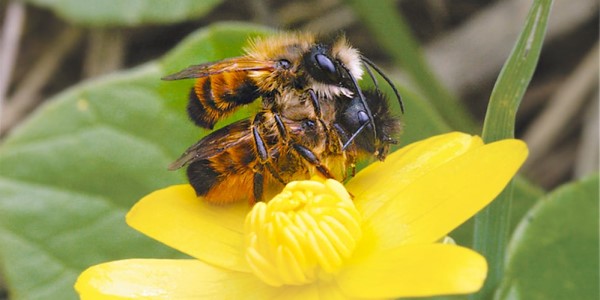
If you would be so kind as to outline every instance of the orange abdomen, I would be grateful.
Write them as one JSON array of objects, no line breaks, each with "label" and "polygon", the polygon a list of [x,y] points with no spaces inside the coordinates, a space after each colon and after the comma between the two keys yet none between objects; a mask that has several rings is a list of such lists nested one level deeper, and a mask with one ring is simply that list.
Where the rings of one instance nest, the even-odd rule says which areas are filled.
[{"label": "orange abdomen", "polygon": [[224,72],[217,74],[198,78],[190,93],[187,110],[190,117],[198,126],[210,129],[212,129],[217,121],[231,114],[238,107],[252,102],[260,96],[258,89],[255,83],[247,76],[247,72]]}]

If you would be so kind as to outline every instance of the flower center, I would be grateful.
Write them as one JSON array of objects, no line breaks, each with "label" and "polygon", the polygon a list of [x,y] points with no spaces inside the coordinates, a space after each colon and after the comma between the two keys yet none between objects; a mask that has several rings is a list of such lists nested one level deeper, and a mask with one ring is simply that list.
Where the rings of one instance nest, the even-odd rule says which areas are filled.
[{"label": "flower center", "polygon": [[307,284],[318,279],[331,278],[341,267],[345,259],[351,255],[361,235],[360,216],[347,192],[341,183],[330,179],[318,181],[314,180],[297,181],[287,184],[283,191],[267,203],[258,202],[247,216],[245,224],[246,259],[255,275],[268,284],[274,286]]}]

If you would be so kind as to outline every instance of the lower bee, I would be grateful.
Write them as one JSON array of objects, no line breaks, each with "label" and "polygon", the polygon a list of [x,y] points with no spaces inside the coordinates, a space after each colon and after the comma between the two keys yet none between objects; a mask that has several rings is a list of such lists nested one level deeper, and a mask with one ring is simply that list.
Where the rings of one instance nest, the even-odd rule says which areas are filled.
[{"label": "lower bee", "polygon": [[366,115],[366,108],[358,96],[350,98],[341,97],[329,105],[314,106],[312,101],[295,101],[299,106],[286,111],[281,115],[268,110],[262,111],[252,118],[239,121],[212,132],[190,148],[176,161],[170,167],[171,171],[187,165],[188,178],[196,193],[210,203],[223,204],[246,200],[252,203],[262,200],[279,192],[286,183],[295,180],[308,179],[314,174],[343,181],[348,175],[348,169],[353,167],[358,155],[369,154],[383,160],[388,153],[390,144],[397,143],[392,137],[399,133],[400,128],[399,121],[391,115],[386,99],[381,93],[365,91],[366,102],[374,117],[374,124]]},{"label": "lower bee", "polygon": [[390,149],[390,145],[398,143],[394,137],[398,136],[401,130],[401,124],[398,118],[392,114],[385,96],[378,90],[375,91],[365,91],[365,98],[374,118],[374,123],[370,122],[362,102],[358,97],[354,97],[348,100],[338,101],[338,108],[336,117],[333,125],[338,132],[344,144],[342,149],[346,150],[353,147],[360,153],[374,156],[381,161],[385,159]]},{"label": "lower bee", "polygon": [[286,142],[277,128],[275,118],[271,112],[266,111],[254,117],[253,121],[247,119],[236,122],[212,132],[187,150],[180,159],[171,165],[169,169],[176,169],[188,164],[187,175],[198,196],[203,196],[205,200],[212,203],[225,204],[245,199],[251,203],[262,200],[265,194],[271,196],[282,188],[284,184],[293,180],[305,179],[310,173],[308,165],[325,177],[340,177],[322,164],[316,152],[322,152],[327,133],[320,123],[312,119],[293,120],[283,119],[286,129]]}]

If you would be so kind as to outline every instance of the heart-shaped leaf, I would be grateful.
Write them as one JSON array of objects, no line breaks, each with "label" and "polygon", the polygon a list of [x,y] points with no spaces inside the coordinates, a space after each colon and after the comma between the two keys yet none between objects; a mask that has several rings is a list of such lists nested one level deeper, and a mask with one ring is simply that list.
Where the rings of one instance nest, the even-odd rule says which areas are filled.
[{"label": "heart-shaped leaf", "polygon": [[600,295],[598,290],[599,274],[599,178],[597,174],[580,181],[568,184],[555,190],[531,209],[518,226],[509,247],[507,268],[502,286],[497,299],[598,299]]}]

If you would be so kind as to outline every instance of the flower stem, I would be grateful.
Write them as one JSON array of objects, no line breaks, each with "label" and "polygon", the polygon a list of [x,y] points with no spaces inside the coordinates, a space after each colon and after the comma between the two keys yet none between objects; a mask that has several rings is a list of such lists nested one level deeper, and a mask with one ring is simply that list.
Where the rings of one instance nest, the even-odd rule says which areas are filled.
[{"label": "flower stem", "polygon": [[[532,77],[539,58],[546,30],[547,21],[553,0],[536,0],[531,7],[527,17],[525,25],[511,54],[501,72],[491,95],[484,123],[482,136],[485,143],[489,143],[499,140],[514,137],[515,119],[517,110],[527,87]],[[483,254],[487,258],[490,270],[485,285],[479,293],[472,295],[469,299],[491,299],[495,289],[499,284],[503,276],[504,261],[510,226],[510,209],[512,198],[512,182],[492,203],[475,217],[474,249]]]}]

